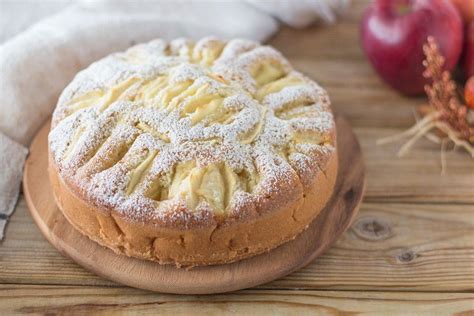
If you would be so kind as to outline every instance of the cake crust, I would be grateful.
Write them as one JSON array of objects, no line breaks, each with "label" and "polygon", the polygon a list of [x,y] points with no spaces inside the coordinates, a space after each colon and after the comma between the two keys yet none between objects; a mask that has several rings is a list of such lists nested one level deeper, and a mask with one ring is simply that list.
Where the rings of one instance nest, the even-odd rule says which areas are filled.
[{"label": "cake crust", "polygon": [[190,266],[228,263],[265,252],[297,237],[322,210],[332,194],[337,174],[337,161],[335,128],[328,96],[324,89],[292,68],[283,56],[273,49],[250,41],[236,40],[225,42],[210,37],[196,43],[181,39],[169,43],[159,40],[137,46],[99,61],[77,75],[61,96],[54,114],[49,140],[49,173],[56,202],[68,221],[84,235],[117,253],[161,263]]},{"label": "cake crust", "polygon": [[266,252],[282,244],[295,238],[300,233],[306,229],[322,210],[331,196],[337,175],[338,162],[336,156],[332,156],[327,164],[326,175],[318,177],[312,189],[302,197],[283,206],[265,216],[189,229],[183,228],[169,228],[153,222],[136,222],[113,210],[95,207],[85,199],[76,195],[62,180],[51,158],[49,172],[55,198],[58,206],[69,222],[80,232],[101,245],[112,249],[115,253],[148,260],[156,261],[162,264],[174,264],[178,266],[197,266],[229,263]]}]

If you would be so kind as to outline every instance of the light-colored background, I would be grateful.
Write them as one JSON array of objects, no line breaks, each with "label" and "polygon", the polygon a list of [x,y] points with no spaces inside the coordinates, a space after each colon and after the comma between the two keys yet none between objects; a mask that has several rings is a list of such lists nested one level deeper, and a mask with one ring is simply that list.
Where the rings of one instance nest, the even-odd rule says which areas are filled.
[{"label": "light-colored background", "polygon": [[73,0],[0,0],[0,44],[8,39],[24,30],[29,26],[49,15],[55,14],[73,2]]},{"label": "light-colored background", "polygon": [[[441,176],[439,149],[429,141],[421,141],[406,158],[396,159],[397,144],[377,147],[374,140],[403,130],[413,124],[413,107],[425,102],[423,98],[407,99],[387,88],[374,73],[362,53],[358,38],[358,26],[361,13],[368,1],[355,0],[347,17],[335,26],[298,31],[284,28],[269,42],[287,56],[296,68],[304,71],[328,89],[335,109],[346,116],[352,124],[361,142],[368,171],[367,193],[359,215],[352,226],[330,251],[307,267],[282,279],[251,289],[228,294],[205,296],[185,296],[160,294],[124,287],[93,275],[59,253],[43,238],[30,216],[22,197],[6,231],[6,238],[0,245],[0,314],[23,313],[41,314],[48,313],[132,312],[136,313],[191,314],[255,313],[268,314],[276,312],[298,315],[315,313],[332,314],[351,312],[365,314],[435,314],[474,313],[474,163],[465,153],[453,152],[447,155],[447,175]],[[39,18],[42,12],[33,5],[32,9]],[[5,12],[0,1],[0,23]],[[2,40],[8,35],[1,34]]]}]

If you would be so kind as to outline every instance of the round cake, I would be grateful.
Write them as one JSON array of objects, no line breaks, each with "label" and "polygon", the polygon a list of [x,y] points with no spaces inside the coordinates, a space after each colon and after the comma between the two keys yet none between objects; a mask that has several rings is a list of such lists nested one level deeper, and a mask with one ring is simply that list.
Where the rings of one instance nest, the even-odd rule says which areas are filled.
[{"label": "round cake", "polygon": [[190,266],[228,263],[266,252],[294,238],[303,231],[320,212],[332,195],[337,173],[336,132],[328,94],[319,85],[291,67],[288,61],[275,49],[249,40],[236,39],[225,42],[211,37],[195,42],[183,38],[167,42],[159,39],[132,47],[125,52],[113,54],[92,64],[78,74],[62,93],[54,113],[49,138],[49,173],[56,201],[63,214],[76,229],[94,241],[120,254],[167,264]]}]

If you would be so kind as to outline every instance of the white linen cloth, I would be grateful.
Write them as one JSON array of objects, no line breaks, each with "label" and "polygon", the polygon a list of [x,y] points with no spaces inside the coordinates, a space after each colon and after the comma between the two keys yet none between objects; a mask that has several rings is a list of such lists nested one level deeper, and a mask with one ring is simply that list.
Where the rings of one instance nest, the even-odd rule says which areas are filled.
[{"label": "white linen cloth", "polygon": [[60,11],[36,23],[0,46],[0,241],[3,235],[3,228],[16,203],[21,182],[23,164],[27,153],[26,149],[38,129],[50,115],[62,90],[78,71],[98,59],[112,52],[122,50],[134,44],[160,37],[167,39],[186,37],[197,39],[211,34],[226,39],[240,37],[263,41],[276,32],[281,21],[294,27],[304,27],[316,21],[333,22],[335,18],[347,5],[349,0],[244,0],[230,1],[206,0],[202,1],[180,0],[159,0],[155,1],[137,0],[62,1],[52,0],[42,2],[30,0],[16,1],[1,0],[0,5],[0,40],[4,40],[27,27],[30,21],[36,21],[50,12]]}]

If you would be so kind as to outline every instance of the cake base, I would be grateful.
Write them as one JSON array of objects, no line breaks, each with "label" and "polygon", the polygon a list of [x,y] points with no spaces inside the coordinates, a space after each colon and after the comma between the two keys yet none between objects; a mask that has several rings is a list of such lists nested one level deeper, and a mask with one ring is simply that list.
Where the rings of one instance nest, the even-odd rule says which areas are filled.
[{"label": "cake base", "polygon": [[23,183],[24,194],[31,213],[36,223],[48,241],[63,254],[67,256],[85,268],[107,279],[130,286],[160,292],[186,294],[206,294],[227,292],[251,287],[277,279],[305,266],[330,247],[349,226],[356,214],[361,203],[365,185],[365,170],[359,144],[348,123],[340,116],[336,117],[339,165],[338,175],[333,195],[323,210],[308,228],[295,239],[267,253],[229,264],[197,267],[188,270],[170,265],[165,265],[115,254],[112,250],[101,246],[80,233],[72,227],[55,204],[48,176],[48,153],[47,138],[51,123],[46,123],[36,136],[30,148],[30,153],[26,162]]}]

